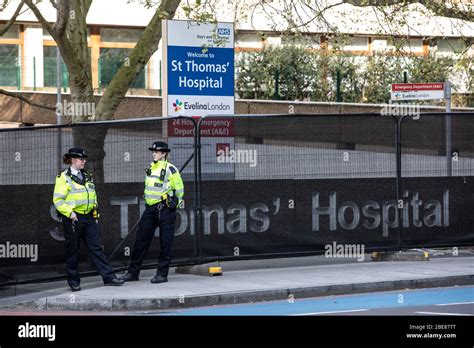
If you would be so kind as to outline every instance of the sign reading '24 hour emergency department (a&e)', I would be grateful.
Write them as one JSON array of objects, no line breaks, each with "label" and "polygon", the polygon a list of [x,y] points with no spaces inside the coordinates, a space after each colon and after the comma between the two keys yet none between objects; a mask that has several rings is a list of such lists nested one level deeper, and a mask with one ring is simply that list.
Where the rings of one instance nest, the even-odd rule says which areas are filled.
[{"label": "sign reading '24 hour emergency department (a&e)'", "polygon": [[216,114],[234,114],[234,36],[233,23],[205,23],[192,21],[170,20],[163,20],[163,70],[164,92],[163,115],[168,116],[184,115],[191,116],[200,116]]}]

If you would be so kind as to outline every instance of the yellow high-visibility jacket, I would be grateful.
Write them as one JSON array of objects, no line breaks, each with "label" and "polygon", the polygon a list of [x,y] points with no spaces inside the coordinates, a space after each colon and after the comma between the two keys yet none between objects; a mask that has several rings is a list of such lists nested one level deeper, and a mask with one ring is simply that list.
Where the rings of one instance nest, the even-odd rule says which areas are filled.
[{"label": "yellow high-visibility jacket", "polygon": [[82,173],[84,179],[82,184],[75,181],[73,178],[69,168],[60,173],[56,178],[53,198],[53,202],[57,210],[63,215],[69,218],[72,212],[83,214],[86,214],[92,211],[97,205],[97,198],[95,188],[92,177],[89,173],[83,170]]},{"label": "yellow high-visibility jacket", "polygon": [[[165,160],[161,160],[156,162],[152,162],[146,176],[144,194],[145,200],[148,205],[152,205],[160,202],[164,200],[164,194],[170,195],[173,190],[176,196],[179,200],[179,204],[180,206],[184,196],[184,185],[180,173],[176,167]],[[163,175],[162,174],[162,170],[164,170]]]}]

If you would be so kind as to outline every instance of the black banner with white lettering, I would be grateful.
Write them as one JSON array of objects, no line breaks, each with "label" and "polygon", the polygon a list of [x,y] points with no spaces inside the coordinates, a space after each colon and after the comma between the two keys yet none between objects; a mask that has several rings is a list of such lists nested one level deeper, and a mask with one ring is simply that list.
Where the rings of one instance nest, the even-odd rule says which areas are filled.
[{"label": "black banner with white lettering", "polygon": [[[330,347],[340,344],[353,347],[398,347],[413,344],[425,347],[472,347],[472,336],[469,329],[471,320],[467,317],[453,316],[446,317],[434,316],[251,316],[203,316],[199,317],[173,316],[51,316],[36,316],[23,314],[16,316],[8,316],[0,317],[2,332],[0,343],[2,348],[31,347],[105,347],[111,345],[117,346],[148,347],[156,347],[156,335],[150,334],[158,327],[168,334],[160,338],[160,343],[172,346],[215,347],[235,347],[248,345],[249,341],[260,347],[273,347],[278,344],[282,344],[293,347],[311,347],[307,342],[317,339],[319,343],[326,343]],[[218,327],[211,339],[201,333],[211,327]],[[248,335],[234,335],[236,327],[244,327]],[[320,333],[316,336],[311,330],[301,330],[301,327],[317,327]],[[445,330],[434,328],[449,327],[449,334],[445,335]],[[87,328],[87,334],[77,333],[82,328]],[[271,325],[271,331],[262,327],[266,325]],[[294,335],[288,335],[287,331],[299,333]],[[117,332],[141,334],[113,334]],[[421,330],[416,330],[412,328],[420,326]],[[233,341],[226,345],[231,336]],[[182,334],[186,327],[186,335]],[[334,328],[338,329],[336,334]]]},{"label": "black banner with white lettering", "polygon": [[[399,247],[425,247],[470,245],[474,244],[474,216],[473,177],[458,178],[407,178],[402,181],[403,202],[397,202],[394,179],[350,179],[263,181],[229,183],[225,182],[204,183],[214,188],[206,191],[206,203],[203,208],[204,223],[203,230],[203,249],[206,256],[233,256],[336,251],[340,245],[352,244],[369,251],[395,249]],[[233,197],[240,197],[238,203]]]},{"label": "black banner with white lettering", "polygon": [[[174,265],[196,263],[199,251],[203,260],[233,259],[320,253],[330,253],[337,258],[340,246],[352,245],[355,258],[363,252],[403,248],[474,245],[474,177],[448,177],[404,178],[402,182],[402,201],[397,202],[395,180],[390,178],[230,181],[205,181],[203,191],[201,250],[196,250],[193,202],[187,202],[185,209],[179,210],[173,251]],[[62,225],[57,221],[52,201],[53,185],[1,186],[0,263],[1,283],[37,278],[43,276],[64,276],[65,249]],[[141,183],[98,184],[98,194],[101,210],[101,234],[106,254],[115,267],[124,267],[128,264],[134,243],[137,222],[144,208],[142,199],[139,194],[144,187]],[[146,259],[149,265],[155,265],[159,252],[158,231]],[[84,246],[81,250],[81,271],[93,270]],[[192,182],[185,182],[186,189],[193,192]],[[20,197],[26,195],[28,199],[27,206]]]}]

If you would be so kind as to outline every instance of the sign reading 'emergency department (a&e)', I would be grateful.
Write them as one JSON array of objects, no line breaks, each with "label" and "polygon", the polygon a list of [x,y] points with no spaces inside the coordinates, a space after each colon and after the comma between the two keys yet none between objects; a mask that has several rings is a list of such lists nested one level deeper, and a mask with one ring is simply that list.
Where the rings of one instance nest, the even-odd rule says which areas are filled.
[{"label": "sign reading 'emergency department (a&e)'", "polygon": [[185,115],[190,116],[200,116],[216,114],[234,114],[234,36],[233,23],[203,23],[192,21],[170,20],[163,20],[163,116]]},{"label": "sign reading 'emergency department (a&e)'", "polygon": [[403,84],[391,84],[391,101],[416,100],[426,100],[441,99],[445,98],[445,83],[414,83],[412,84],[407,83]]}]

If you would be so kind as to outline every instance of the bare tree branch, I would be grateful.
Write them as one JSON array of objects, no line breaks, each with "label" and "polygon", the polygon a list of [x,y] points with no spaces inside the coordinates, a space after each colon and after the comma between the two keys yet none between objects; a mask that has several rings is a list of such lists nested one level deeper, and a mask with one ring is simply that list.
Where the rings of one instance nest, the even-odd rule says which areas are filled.
[{"label": "bare tree branch", "polygon": [[[329,31],[332,31],[337,32],[337,27],[329,23],[324,14],[325,11],[329,10],[334,7],[340,6],[342,3],[340,2],[329,5],[321,9],[317,1],[316,3],[315,1],[316,9],[313,9],[316,13],[314,18],[312,20],[316,19],[318,17],[322,19]],[[312,9],[306,2],[302,2],[304,6],[309,8]],[[305,26],[309,24],[309,20],[308,22],[304,24]]]},{"label": "bare tree branch", "polygon": [[382,6],[390,6],[398,4],[413,4],[417,3],[422,5],[437,16],[453,18],[473,22],[474,20],[474,12],[469,10],[461,3],[461,7],[451,1],[427,0],[343,0],[343,3],[347,3],[356,6],[362,7],[373,6],[377,7]]},{"label": "bare tree branch", "polygon": [[54,107],[38,103],[32,101],[27,98],[20,93],[12,92],[7,91],[3,89],[0,89],[0,94],[19,99],[25,102],[30,105],[41,108],[54,111],[57,109]]},{"label": "bare tree branch", "polygon": [[0,7],[0,11],[3,11],[8,5],[9,4],[9,0],[2,0]]},{"label": "bare tree branch", "polygon": [[62,36],[68,23],[70,7],[70,0],[59,0],[59,4],[56,8],[58,13],[57,18],[57,20],[54,26],[54,30],[55,30],[58,36]]},{"label": "bare tree branch", "polygon": [[0,30],[0,36],[2,36],[9,30],[16,20],[16,19],[20,13],[22,8],[24,4],[24,1],[22,0],[18,6],[15,12],[12,17],[7,23],[4,28]]},{"label": "bare tree branch", "polygon": [[43,16],[40,11],[37,7],[33,2],[32,0],[24,0],[27,5],[33,12],[43,27],[55,38],[55,32],[52,23],[48,22]]},{"label": "bare tree branch", "polygon": [[147,26],[143,34],[130,54],[128,64],[123,64],[115,75],[101,98],[96,110],[96,117],[99,119],[111,119],[125,95],[130,85],[143,69],[153,53],[157,51],[158,45],[162,37],[161,23],[164,18],[173,18],[181,0],[163,0],[160,4],[149,24]]},{"label": "bare tree branch", "polygon": [[85,11],[85,12],[86,17],[90,9],[92,2],[92,0],[86,0],[84,1]]},{"label": "bare tree branch", "polygon": [[51,0],[50,1],[51,5],[57,10],[59,10],[58,5],[56,2],[57,1]]},{"label": "bare tree branch", "polygon": [[[79,64],[74,54],[72,44],[68,38],[64,35],[58,33],[55,29],[54,25],[46,20],[36,5],[32,0],[23,0],[26,4],[33,12],[42,26],[44,28],[48,31],[55,41],[59,48],[61,52],[62,57],[66,64],[68,70],[75,66],[79,66],[79,69],[83,69],[82,65]],[[63,11],[70,6],[70,0],[60,0],[62,2],[58,5]],[[65,13],[64,16],[68,18],[68,13]],[[67,19],[65,24],[67,28],[67,24],[69,21]],[[63,25],[61,23],[60,27]]]}]

